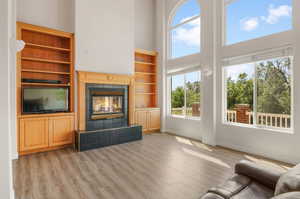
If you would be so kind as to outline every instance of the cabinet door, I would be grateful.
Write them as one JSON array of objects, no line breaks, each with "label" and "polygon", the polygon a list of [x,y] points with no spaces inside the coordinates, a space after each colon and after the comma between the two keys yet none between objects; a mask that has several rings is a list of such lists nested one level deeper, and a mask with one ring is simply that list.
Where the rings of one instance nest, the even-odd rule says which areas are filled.
[{"label": "cabinet door", "polygon": [[20,122],[20,140],[19,138],[20,145],[20,149],[19,149],[21,152],[24,151],[34,150],[43,148],[47,148],[49,145],[49,141],[48,132],[49,134],[48,127],[48,119],[46,118],[32,118],[28,119],[21,119]]},{"label": "cabinet door", "polygon": [[149,110],[149,116],[148,114],[149,118],[149,130],[159,130],[160,128],[160,110],[151,110],[150,112]]},{"label": "cabinet door", "polygon": [[144,131],[148,130],[149,126],[148,128],[148,111],[136,111],[135,117],[136,121],[137,124],[142,126],[143,127],[143,131]]},{"label": "cabinet door", "polygon": [[55,117],[49,118],[49,138],[50,146],[59,146],[63,145],[72,144],[73,143],[74,129],[74,120],[73,116],[64,116],[60,117]]}]

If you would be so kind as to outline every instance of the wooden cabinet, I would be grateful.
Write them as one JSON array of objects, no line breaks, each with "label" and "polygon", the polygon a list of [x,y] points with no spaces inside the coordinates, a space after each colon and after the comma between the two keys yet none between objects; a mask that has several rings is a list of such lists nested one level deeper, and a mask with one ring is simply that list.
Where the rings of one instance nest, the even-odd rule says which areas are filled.
[{"label": "wooden cabinet", "polygon": [[38,149],[48,147],[49,144],[48,139],[49,132],[48,127],[48,119],[46,118],[37,118],[31,119],[21,119],[20,122],[20,137],[19,135],[20,141],[20,151],[25,151]]},{"label": "wooden cabinet", "polygon": [[137,124],[143,126],[143,132],[148,132],[155,131],[160,129],[160,109],[158,108],[153,108],[149,109],[137,109],[135,113],[136,123]]},{"label": "wooden cabinet", "polygon": [[148,128],[148,111],[143,110],[139,110],[138,112],[137,110],[135,116],[136,120],[136,124],[141,125],[143,127],[143,131],[147,130]]},{"label": "wooden cabinet", "polygon": [[148,113],[148,129],[151,131],[160,129],[160,111],[159,109],[157,110],[150,110]]},{"label": "wooden cabinet", "polygon": [[66,113],[66,115],[62,114],[44,115],[28,116],[22,116],[19,121],[19,151],[20,155],[28,154],[37,152],[46,151],[62,147],[73,143],[74,131],[75,131],[74,118],[74,113]]},{"label": "wooden cabinet", "polygon": [[49,145],[52,146],[57,146],[71,144],[73,143],[74,127],[74,121],[73,117],[69,116],[67,117],[58,117],[50,118],[49,121]]}]

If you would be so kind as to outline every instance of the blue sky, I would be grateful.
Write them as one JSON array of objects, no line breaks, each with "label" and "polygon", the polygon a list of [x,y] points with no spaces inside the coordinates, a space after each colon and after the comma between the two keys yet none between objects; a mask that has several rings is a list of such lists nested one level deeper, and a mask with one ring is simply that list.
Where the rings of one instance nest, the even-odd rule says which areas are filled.
[{"label": "blue sky", "polygon": [[[172,90],[176,90],[177,87],[183,87],[184,83],[184,75],[174,75],[176,76],[172,76]],[[201,81],[201,74],[200,76],[199,72],[190,72],[192,73],[187,73],[185,79],[186,77],[186,82],[190,82]]]},{"label": "blue sky", "polygon": [[227,38],[226,44],[232,44],[264,36],[289,30],[292,28],[292,0],[238,0],[233,3],[229,4],[226,9],[227,15],[226,23],[227,27]]},{"label": "blue sky", "polygon": [[[226,44],[232,44],[264,36],[289,30],[292,28],[292,0],[237,0],[226,6],[227,17],[226,20]],[[200,26],[201,22],[200,17],[196,19],[176,28],[171,30],[172,38],[172,58],[175,58],[191,54],[198,53],[200,50]],[[196,0],[188,0],[180,7],[178,9],[173,19],[172,24],[173,27],[186,20],[192,17],[199,16],[201,13],[201,9]]]},{"label": "blue sky", "polygon": [[[237,0],[226,6],[227,17],[226,20],[226,44],[232,44],[272,34],[281,32],[292,29],[292,0]],[[175,58],[200,52],[200,17],[192,21],[176,28],[172,30],[172,58]],[[201,14],[201,9],[196,0],[189,0],[180,7],[179,7],[173,19],[172,24],[173,27],[190,18]],[[236,78],[240,72],[245,72],[251,75],[252,71],[249,66],[247,64],[234,67],[229,70],[232,77]],[[183,81],[178,77],[173,80],[173,84],[178,85]],[[176,80],[179,83],[175,83]]]}]

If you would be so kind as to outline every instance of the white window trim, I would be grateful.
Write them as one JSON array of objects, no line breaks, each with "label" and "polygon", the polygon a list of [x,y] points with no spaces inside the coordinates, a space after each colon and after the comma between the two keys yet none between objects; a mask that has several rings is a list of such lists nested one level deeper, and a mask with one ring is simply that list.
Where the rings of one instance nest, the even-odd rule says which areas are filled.
[{"label": "white window trim", "polygon": [[[173,30],[190,22],[198,19],[199,17],[201,22],[201,8],[200,2],[198,2],[200,9],[200,14],[180,23],[175,25],[176,26],[172,26],[172,23],[178,9],[179,8],[186,2],[189,0],[182,0],[184,1],[180,1],[175,7],[173,11],[172,11],[168,21],[167,34],[167,60],[174,60],[179,59],[193,55],[196,55],[200,53],[202,49],[201,47],[201,43],[202,43],[200,40],[200,45],[199,52],[194,53],[178,57],[172,57],[172,47],[173,49],[172,42],[172,30]],[[200,29],[200,33],[199,37],[201,34],[201,26]],[[200,39],[201,41],[201,36]],[[199,23],[201,24],[203,23]]]},{"label": "white window trim", "polygon": [[[186,97],[186,74],[194,72],[200,72],[200,74],[199,78],[202,79],[202,71],[198,69],[199,70],[188,71],[190,72],[185,71],[180,73],[173,73],[169,74],[168,80],[168,89],[166,89],[167,93],[167,105],[168,103],[167,117],[171,118],[175,118],[187,120],[191,120],[200,121],[202,116],[201,111],[199,117],[189,116],[186,115],[186,102],[187,102]],[[172,93],[171,95],[172,89],[172,79],[171,81],[172,76],[176,76],[174,75],[184,75],[184,112],[185,114],[183,115],[176,115],[172,114],[172,102],[171,104],[172,97]],[[202,107],[202,95],[200,94],[200,99],[199,104],[200,102],[200,107]],[[203,84],[200,84],[200,93],[202,93],[203,89]]]},{"label": "white window trim", "polygon": [[[286,53],[280,56],[277,54],[273,52],[275,56],[271,57],[269,53],[268,58],[262,59],[257,59],[257,57],[253,56],[254,60],[246,62],[242,62],[231,64],[224,62],[223,61],[222,70],[222,94],[223,98],[222,113],[222,124],[224,125],[235,126],[267,130],[274,131],[284,133],[290,133],[290,134],[294,132],[294,71],[294,55],[293,50],[290,46],[283,51],[282,52]],[[236,65],[248,63],[254,63],[262,61],[266,61],[272,59],[278,59],[283,58],[288,56],[291,60],[291,112],[290,129],[281,128],[277,127],[273,127],[256,124],[257,120],[256,122],[257,116],[256,118],[257,110],[257,96],[256,81],[254,81],[253,106],[253,124],[246,124],[231,122],[227,121],[227,91],[226,76],[225,71],[226,67]],[[256,80],[256,66],[254,69],[255,77]],[[245,57],[249,57],[249,55],[247,56],[243,56]],[[276,51],[283,50],[281,49],[280,49]],[[237,58],[240,59],[240,58],[242,57]]]}]

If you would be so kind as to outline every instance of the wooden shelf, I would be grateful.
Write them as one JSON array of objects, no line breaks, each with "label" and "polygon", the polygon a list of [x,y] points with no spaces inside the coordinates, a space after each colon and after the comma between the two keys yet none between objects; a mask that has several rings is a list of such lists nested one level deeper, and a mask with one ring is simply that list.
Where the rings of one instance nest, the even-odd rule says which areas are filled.
[{"label": "wooden shelf", "polygon": [[39,70],[27,69],[22,69],[22,72],[26,72],[39,73],[54,74],[55,74],[70,75],[70,72],[62,72],[48,71]]},{"label": "wooden shelf", "polygon": [[135,74],[140,75],[156,75],[156,73],[144,72],[135,72]]},{"label": "wooden shelf", "polygon": [[42,48],[48,49],[62,51],[69,52],[72,50],[69,49],[56,47],[43,45],[36,44],[30,43],[26,43],[26,46],[28,46]]},{"label": "wooden shelf", "polygon": [[156,85],[156,83],[154,82],[150,83],[144,82],[136,82],[136,84],[145,85]]},{"label": "wooden shelf", "polygon": [[25,57],[20,58],[23,60],[35,61],[42,62],[52,63],[65,64],[71,64],[71,62],[68,62],[56,60],[43,59],[37,58]]},{"label": "wooden shelf", "polygon": [[136,92],[137,95],[155,95],[157,93],[146,93],[140,92]]},{"label": "wooden shelf", "polygon": [[22,82],[22,84],[21,82],[22,86],[47,86],[62,87],[68,87],[71,85],[67,84],[57,84],[43,83],[30,83]]},{"label": "wooden shelf", "polygon": [[157,65],[156,64],[148,62],[136,61],[135,60],[135,64],[149,65],[153,66]]},{"label": "wooden shelf", "polygon": [[157,52],[145,50],[143,49],[136,49],[135,52],[136,53],[144,55],[155,56],[157,56]]}]

